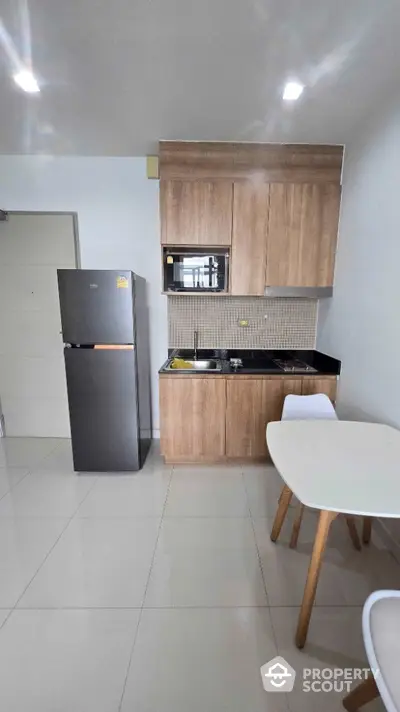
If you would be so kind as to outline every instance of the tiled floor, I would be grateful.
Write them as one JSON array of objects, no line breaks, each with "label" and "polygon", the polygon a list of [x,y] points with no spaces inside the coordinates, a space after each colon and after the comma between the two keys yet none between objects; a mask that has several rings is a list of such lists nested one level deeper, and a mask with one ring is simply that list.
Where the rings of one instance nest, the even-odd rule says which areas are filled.
[{"label": "tiled floor", "polygon": [[[369,592],[380,587],[400,588],[400,567],[375,535],[372,545],[359,553],[353,550],[344,522],[335,521],[324,562],[307,645],[302,653],[295,648],[293,639],[316,523],[315,513],[305,515],[297,552],[288,549],[289,521],[277,546],[270,543],[269,534],[281,483],[273,467],[165,467],[154,448],[141,474],[121,475],[74,475],[68,440],[8,439],[0,441],[0,709],[9,712],[189,712],[298,712],[341,709],[341,694],[302,692],[300,678],[303,667],[364,667],[366,662],[361,633],[361,607]],[[290,695],[265,693],[261,685],[260,666],[279,653],[299,672],[294,690]],[[365,712],[382,709],[378,701]]]}]

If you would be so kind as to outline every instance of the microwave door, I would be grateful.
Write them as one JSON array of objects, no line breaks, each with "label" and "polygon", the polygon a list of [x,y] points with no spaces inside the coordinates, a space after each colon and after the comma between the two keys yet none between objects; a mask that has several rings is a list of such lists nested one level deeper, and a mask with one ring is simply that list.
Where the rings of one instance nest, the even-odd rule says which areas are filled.
[{"label": "microwave door", "polygon": [[166,291],[186,291],[190,292],[197,291],[226,291],[227,287],[227,254],[220,252],[212,254],[208,251],[200,252],[192,252],[186,251],[184,247],[181,252],[173,252],[166,251],[165,256],[164,278],[165,288]]},{"label": "microwave door", "polygon": [[184,255],[174,264],[174,282],[175,286],[181,289],[192,291],[198,290],[206,288],[205,280],[204,257],[202,256],[188,256]]}]

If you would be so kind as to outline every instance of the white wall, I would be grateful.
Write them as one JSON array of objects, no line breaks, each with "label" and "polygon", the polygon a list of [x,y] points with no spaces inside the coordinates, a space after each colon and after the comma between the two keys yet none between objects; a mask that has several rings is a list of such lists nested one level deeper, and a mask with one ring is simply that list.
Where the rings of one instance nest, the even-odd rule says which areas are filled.
[{"label": "white wall", "polygon": [[[339,384],[338,403],[339,415],[353,419],[361,419],[388,423],[400,428],[400,379],[399,374],[400,352],[400,106],[373,123],[354,145],[346,147],[341,219],[333,299],[321,302],[317,343],[318,348],[342,360],[342,373]],[[400,542],[400,523],[389,528]]]},{"label": "white wall", "polygon": [[390,423],[400,428],[400,379],[397,374],[400,351],[400,106],[376,123],[354,144],[346,147],[340,229],[333,299],[321,302],[317,342],[318,348],[341,359],[343,363],[338,400],[338,406],[342,413],[351,417],[364,416],[369,419]]},{"label": "white wall", "polygon": [[106,158],[23,156],[0,156],[0,208],[11,211],[75,211],[78,215],[81,268],[106,269],[131,269],[148,280],[148,294],[150,314],[150,332],[153,412],[154,428],[159,429],[158,390],[157,372],[167,354],[167,312],[166,297],[161,295],[161,279],[159,238],[158,181],[147,180],[145,158]]}]

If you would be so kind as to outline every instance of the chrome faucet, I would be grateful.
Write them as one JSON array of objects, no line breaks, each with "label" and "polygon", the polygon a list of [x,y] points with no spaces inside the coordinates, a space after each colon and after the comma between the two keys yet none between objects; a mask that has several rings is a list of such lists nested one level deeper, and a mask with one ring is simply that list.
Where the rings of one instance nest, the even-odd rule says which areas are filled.
[{"label": "chrome faucet", "polygon": [[194,330],[194,358],[195,362],[197,360],[198,342],[198,331],[196,330]]}]

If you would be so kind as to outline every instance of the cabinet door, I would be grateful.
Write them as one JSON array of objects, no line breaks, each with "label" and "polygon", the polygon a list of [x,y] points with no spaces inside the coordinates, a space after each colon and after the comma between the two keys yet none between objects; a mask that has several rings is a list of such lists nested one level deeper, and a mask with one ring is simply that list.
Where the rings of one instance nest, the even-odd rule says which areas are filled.
[{"label": "cabinet door", "polygon": [[266,284],[270,286],[298,286],[302,287],[329,286],[333,285],[333,277],[340,202],[340,184],[309,184],[275,183],[270,185],[270,200],[267,251]]},{"label": "cabinet door", "polygon": [[302,395],[302,391],[303,383],[301,378],[292,378],[289,376],[285,376],[282,380],[282,385],[283,395],[282,406],[283,408],[283,401],[286,396],[290,394],[298,395]]},{"label": "cabinet door", "polygon": [[163,244],[182,245],[204,245],[223,246],[231,244],[232,222],[232,198],[233,186],[231,181],[220,182],[160,180],[160,191],[161,240]]},{"label": "cabinet door", "polygon": [[248,379],[236,377],[231,380],[227,380],[226,423],[226,456],[234,458],[257,458],[266,457],[268,453],[266,442],[266,426],[268,422],[280,419],[282,410],[283,396],[283,382],[281,378]]},{"label": "cabinet door", "polygon": [[323,393],[329,396],[332,402],[335,404],[337,387],[337,379],[334,377],[319,377],[311,376],[303,378],[302,393],[304,395],[309,395],[319,393]]},{"label": "cabinet door", "polygon": [[188,461],[215,460],[223,457],[225,453],[225,420],[226,398],[226,382],[224,378],[202,378],[186,376],[160,377],[160,420],[161,452],[168,461]]},{"label": "cabinet door", "polygon": [[256,184],[250,182],[234,183],[233,205],[232,255],[231,262],[231,293],[235,295],[264,295],[266,272],[267,240],[269,200],[269,185],[264,183]]}]

